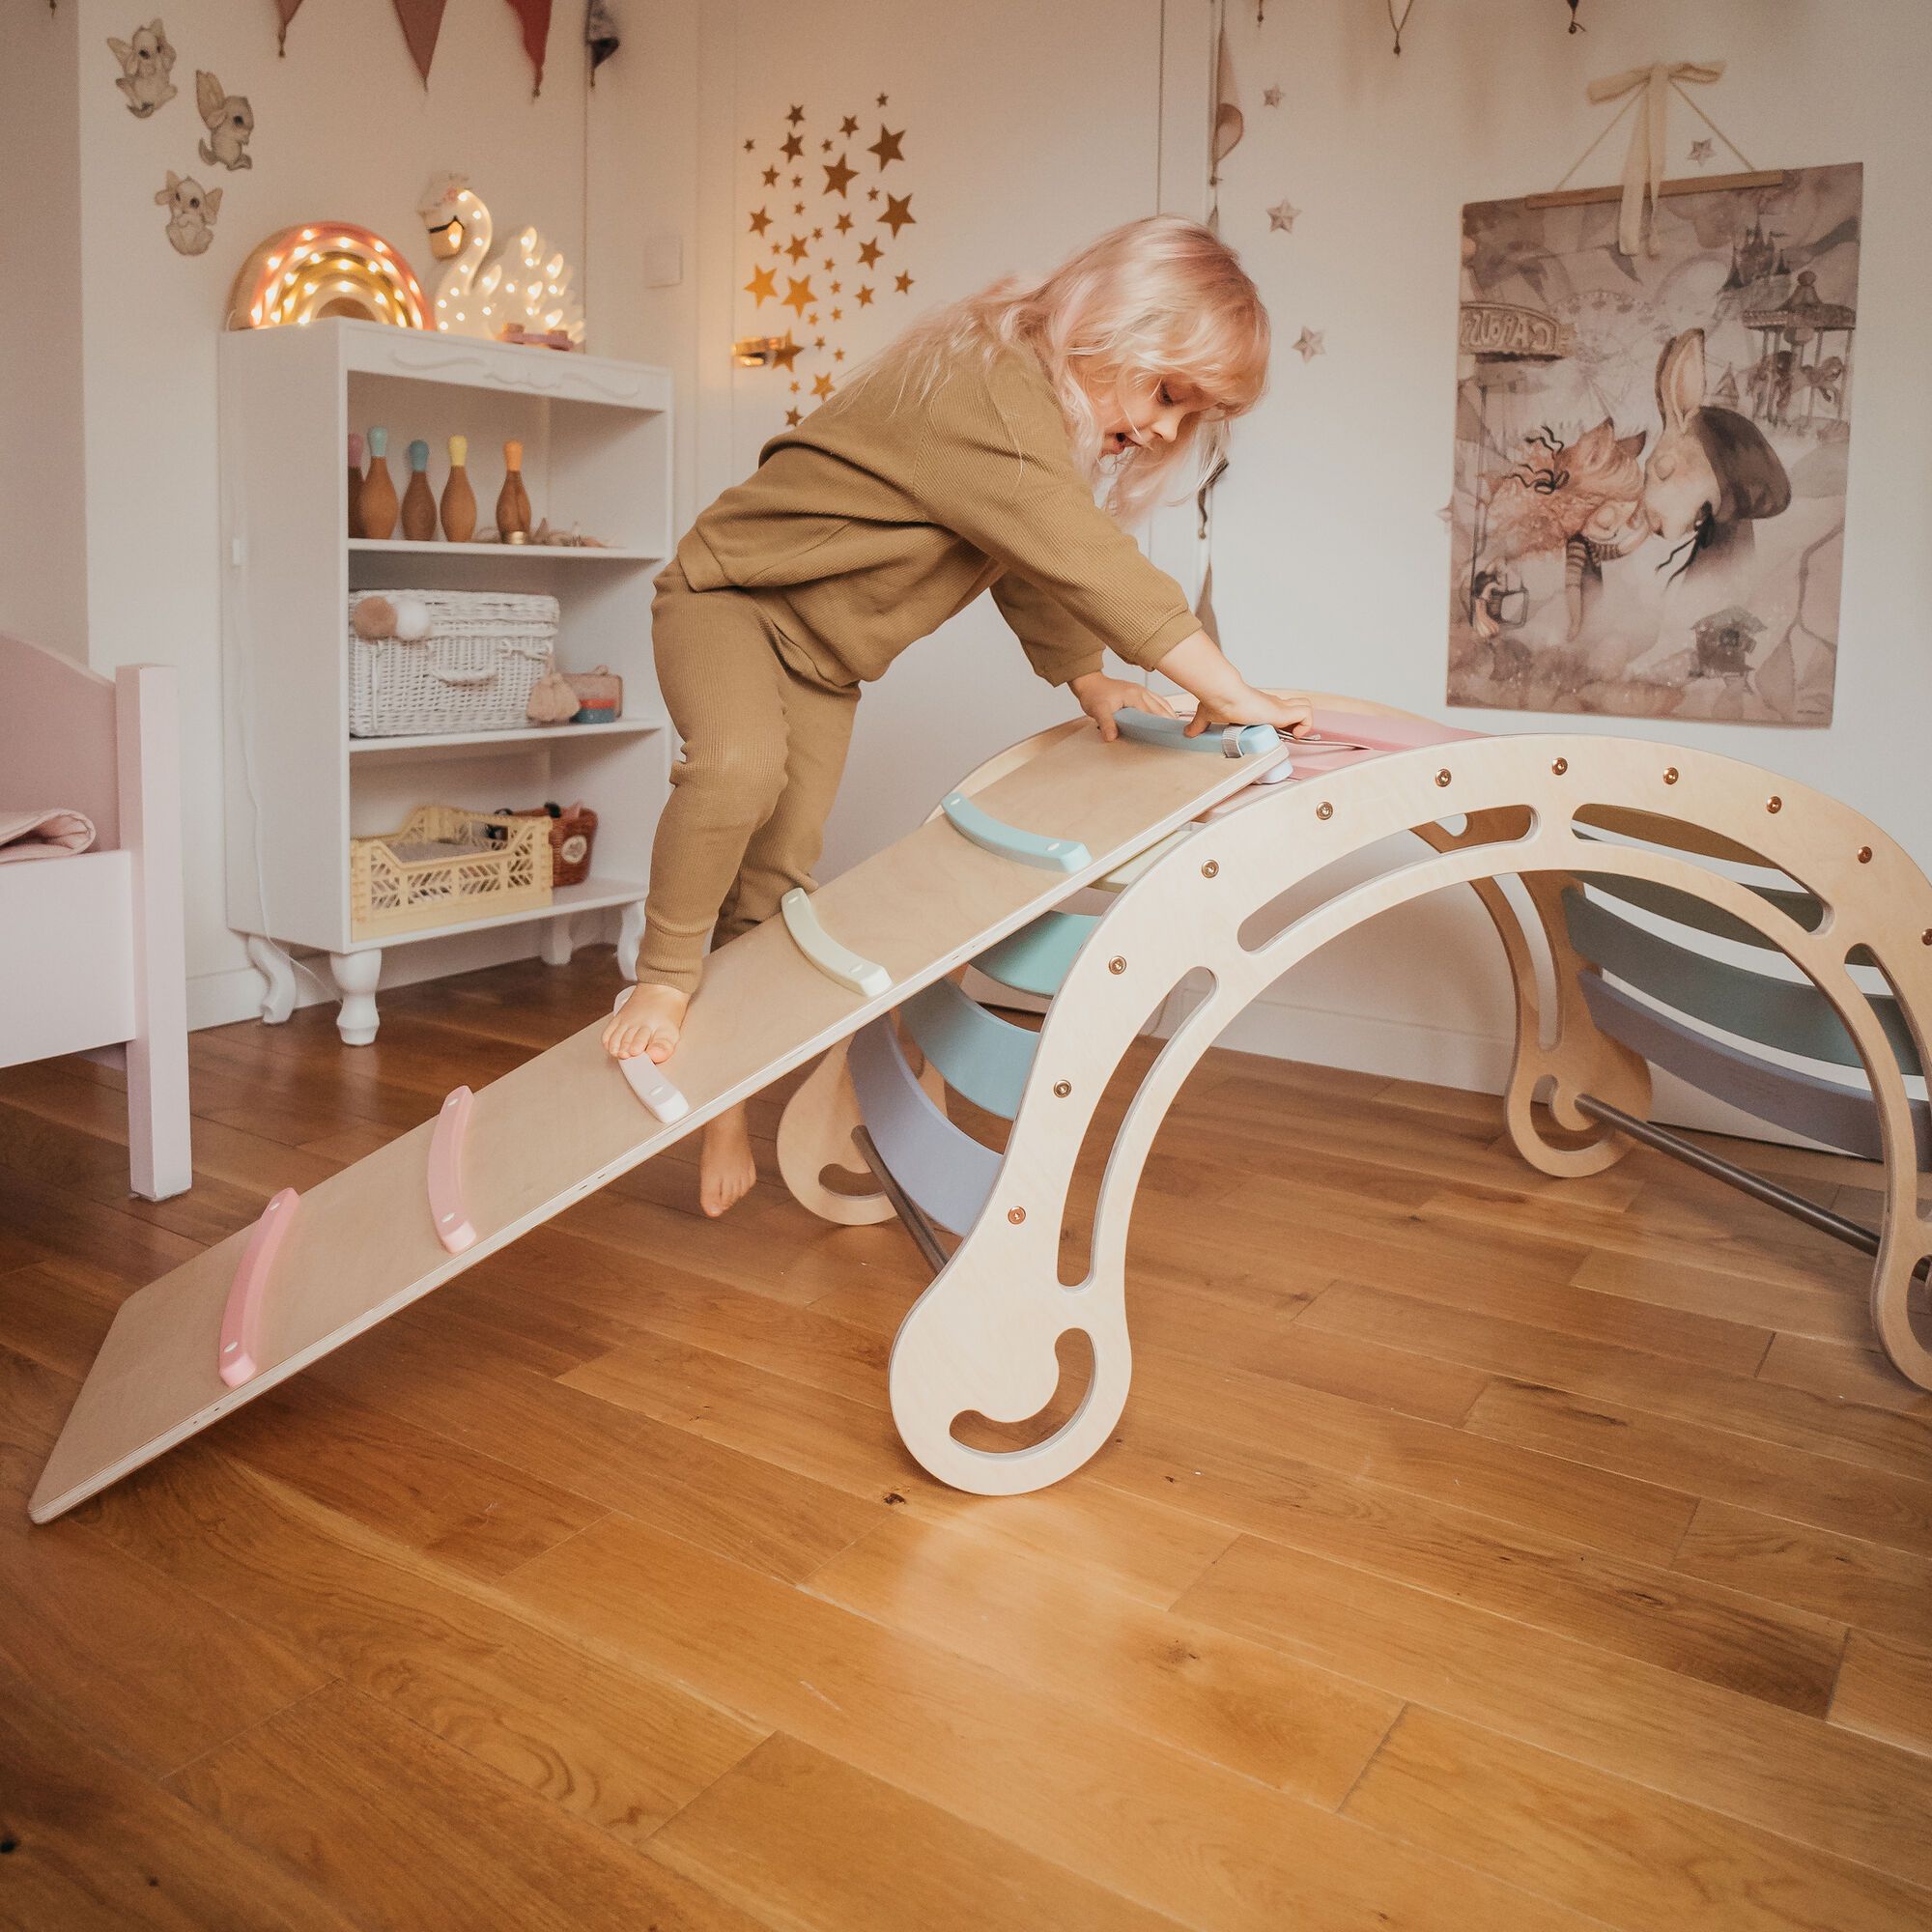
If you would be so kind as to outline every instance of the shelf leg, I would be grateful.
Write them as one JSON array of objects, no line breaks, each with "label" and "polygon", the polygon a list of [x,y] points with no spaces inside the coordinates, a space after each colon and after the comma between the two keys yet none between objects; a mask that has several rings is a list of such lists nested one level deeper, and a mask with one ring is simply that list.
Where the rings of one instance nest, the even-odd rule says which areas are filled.
[{"label": "shelf leg", "polygon": [[639,900],[623,907],[616,948],[616,960],[621,976],[626,981],[635,983],[637,977],[637,957],[642,935],[644,919],[644,904]]},{"label": "shelf leg", "polygon": [[341,1039],[349,1046],[373,1044],[380,1022],[375,998],[383,957],[380,948],[350,953],[330,953],[331,969],[341,997],[337,1024]]},{"label": "shelf leg", "polygon": [[541,923],[538,935],[540,957],[547,966],[561,967],[570,964],[574,950],[573,916],[566,915]]},{"label": "shelf leg", "polygon": [[265,983],[260,1018],[267,1024],[278,1025],[288,1021],[296,1002],[297,988],[293,964],[289,955],[279,945],[265,936],[250,934],[245,936],[245,947],[250,963],[262,974]]}]

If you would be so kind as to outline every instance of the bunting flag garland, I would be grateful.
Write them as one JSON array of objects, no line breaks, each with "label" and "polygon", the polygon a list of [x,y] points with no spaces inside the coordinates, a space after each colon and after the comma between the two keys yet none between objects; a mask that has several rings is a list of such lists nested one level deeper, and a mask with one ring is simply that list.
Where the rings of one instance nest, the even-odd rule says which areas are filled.
[{"label": "bunting flag garland", "polygon": [[395,10],[412,56],[426,89],[447,0],[394,0]]},{"label": "bunting flag garland", "polygon": [[540,93],[544,72],[547,43],[554,0],[507,0],[521,24],[523,43],[534,71],[533,93]]},{"label": "bunting flag garland", "polygon": [[[447,0],[392,0],[412,60],[426,88]],[[508,0],[519,21],[522,43],[534,73],[533,93],[541,90],[554,0]],[[587,13],[585,32],[594,69],[616,50],[618,35],[607,0],[592,0]],[[285,54],[288,30],[304,0],[274,0],[278,20],[278,48]]]},{"label": "bunting flag garland", "polygon": [[589,53],[593,84],[596,71],[619,49],[621,36],[609,0],[588,0],[584,30],[585,41]]}]

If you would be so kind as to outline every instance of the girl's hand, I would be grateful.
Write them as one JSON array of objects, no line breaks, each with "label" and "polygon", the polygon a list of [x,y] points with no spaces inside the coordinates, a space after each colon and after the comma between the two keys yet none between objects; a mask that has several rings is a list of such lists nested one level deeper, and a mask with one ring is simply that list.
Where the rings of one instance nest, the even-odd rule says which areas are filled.
[{"label": "girl's hand", "polygon": [[1248,687],[1238,695],[1202,701],[1184,729],[1187,736],[1198,736],[1206,730],[1231,724],[1264,724],[1272,725],[1285,735],[1301,736],[1312,722],[1312,707],[1307,700],[1296,696],[1282,696]]},{"label": "girl's hand", "polygon": [[1095,722],[1103,741],[1112,742],[1120,735],[1114,719],[1120,710],[1129,708],[1171,718],[1177,714],[1166,698],[1140,685],[1094,671],[1071,679],[1068,686],[1084,712]]}]

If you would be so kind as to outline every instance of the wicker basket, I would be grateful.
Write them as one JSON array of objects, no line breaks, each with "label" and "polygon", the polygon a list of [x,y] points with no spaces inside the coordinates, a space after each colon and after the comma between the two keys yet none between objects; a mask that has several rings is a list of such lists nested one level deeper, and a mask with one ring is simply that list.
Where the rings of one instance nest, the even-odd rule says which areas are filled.
[{"label": "wicker basket", "polygon": [[[430,615],[430,634],[421,641],[364,640],[348,630],[351,658],[350,735],[361,737],[515,729],[525,725],[531,690],[549,661],[558,627],[558,600],[542,594],[407,589],[382,592],[392,603],[412,599],[424,604]],[[351,610],[367,592],[355,592],[349,600]]]},{"label": "wicker basket", "polygon": [[546,906],[552,900],[552,853],[548,819],[512,817],[435,805],[418,807],[398,832],[351,838],[351,913],[353,937],[361,940],[452,924]]}]

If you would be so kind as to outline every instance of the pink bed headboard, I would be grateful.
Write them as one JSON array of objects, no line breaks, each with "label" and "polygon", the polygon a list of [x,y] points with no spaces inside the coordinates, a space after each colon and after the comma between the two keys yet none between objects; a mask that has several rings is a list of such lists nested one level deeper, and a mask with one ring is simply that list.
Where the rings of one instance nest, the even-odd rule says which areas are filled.
[{"label": "pink bed headboard", "polygon": [[0,634],[0,808],[69,808],[85,813],[97,826],[97,847],[113,848],[120,842],[115,681],[48,650]]}]

